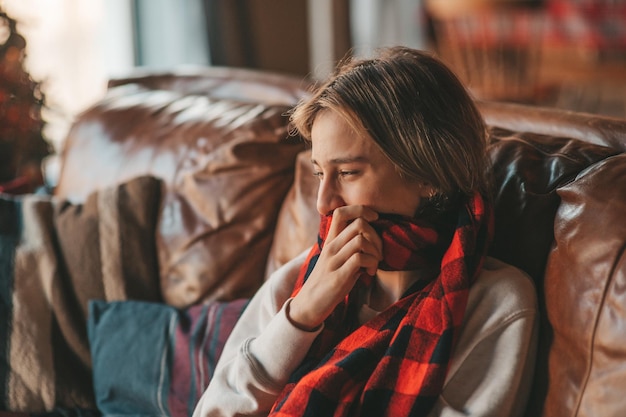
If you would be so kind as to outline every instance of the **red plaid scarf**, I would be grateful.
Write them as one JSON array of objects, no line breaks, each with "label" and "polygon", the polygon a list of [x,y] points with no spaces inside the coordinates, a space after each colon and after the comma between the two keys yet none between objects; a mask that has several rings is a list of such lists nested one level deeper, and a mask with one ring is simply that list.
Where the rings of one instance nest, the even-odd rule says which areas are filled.
[{"label": "red plaid scarf", "polygon": [[[397,216],[382,216],[372,225],[382,237],[384,260],[379,267],[391,270],[415,270],[435,262],[440,263],[440,273],[435,280],[417,282],[395,303],[366,323],[349,328],[345,323],[354,322],[356,313],[361,306],[354,304],[356,289],[339,305],[325,322],[325,327],[314,343],[304,360],[278,398],[270,415],[275,416],[418,416],[427,415],[442,390],[452,351],[466,307],[470,285],[480,271],[491,233],[491,215],[481,196],[477,194],[453,214],[453,223],[447,228],[440,222],[436,224]],[[320,237],[302,268],[293,293],[298,291],[312,270],[319,255],[330,226],[330,217],[323,217],[320,228]]]}]

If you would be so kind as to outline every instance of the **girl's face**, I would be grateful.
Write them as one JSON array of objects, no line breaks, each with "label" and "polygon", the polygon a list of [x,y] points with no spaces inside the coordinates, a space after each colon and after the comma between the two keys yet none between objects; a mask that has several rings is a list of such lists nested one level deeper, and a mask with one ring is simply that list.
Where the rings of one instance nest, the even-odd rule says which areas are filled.
[{"label": "girl's face", "polygon": [[418,181],[408,181],[400,177],[394,165],[379,149],[369,135],[357,133],[343,118],[334,112],[326,110],[319,113],[312,126],[311,136],[312,146],[312,160],[315,175],[320,179],[317,200],[317,211],[324,216],[340,206],[351,205],[361,205],[369,207],[380,213],[391,213],[414,216],[422,198],[426,198],[432,187]]}]

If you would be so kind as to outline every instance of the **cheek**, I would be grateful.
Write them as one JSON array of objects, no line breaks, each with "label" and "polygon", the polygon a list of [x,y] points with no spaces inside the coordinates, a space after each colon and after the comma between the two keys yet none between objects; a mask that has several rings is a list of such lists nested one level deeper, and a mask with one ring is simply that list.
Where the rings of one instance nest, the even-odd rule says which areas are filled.
[{"label": "cheek", "polygon": [[381,207],[381,211],[390,212],[410,216],[415,215],[421,202],[419,191],[415,189],[415,187],[403,185],[397,184],[387,184],[387,186],[381,190],[380,194],[372,197],[378,202],[378,206]]},{"label": "cheek", "polygon": [[347,204],[354,205],[362,205],[374,208],[378,211],[387,206],[386,203],[397,199],[389,192],[391,191],[389,187],[374,181],[361,184],[360,186],[351,188],[344,193],[344,198]]},{"label": "cheek", "polygon": [[[361,181],[357,181],[350,183],[351,182],[338,183],[333,192],[324,194],[323,199],[331,195],[337,204],[340,201],[342,205],[357,205],[372,206],[378,197],[377,188],[371,182]],[[318,202],[319,200],[319,192],[318,194]]]},{"label": "cheek", "polygon": [[360,205],[371,206],[373,199],[371,195],[371,190],[369,190],[365,187],[344,187],[343,191],[341,194],[341,196],[346,205]]}]

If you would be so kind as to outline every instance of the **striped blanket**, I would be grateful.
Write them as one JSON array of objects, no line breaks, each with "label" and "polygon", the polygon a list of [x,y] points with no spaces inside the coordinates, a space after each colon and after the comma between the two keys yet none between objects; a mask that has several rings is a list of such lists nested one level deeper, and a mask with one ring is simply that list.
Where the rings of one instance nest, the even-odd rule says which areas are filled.
[{"label": "striped blanket", "polygon": [[156,302],[160,299],[157,258],[154,237],[161,191],[161,182],[151,177],[140,177],[120,186],[94,193],[82,204],[73,204],[47,196],[25,195],[18,198],[0,194],[0,411],[43,412],[63,408],[95,409],[92,379],[92,367],[87,332],[88,301],[92,299],[113,300],[138,299]]}]

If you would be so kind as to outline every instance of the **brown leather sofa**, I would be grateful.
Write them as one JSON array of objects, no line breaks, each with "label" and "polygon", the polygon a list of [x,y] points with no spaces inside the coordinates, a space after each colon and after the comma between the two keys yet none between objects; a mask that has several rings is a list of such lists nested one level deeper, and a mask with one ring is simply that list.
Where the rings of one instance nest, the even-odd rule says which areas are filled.
[{"label": "brown leather sofa", "polygon": [[[155,237],[163,302],[182,308],[205,300],[226,300],[251,296],[271,271],[309,246],[315,238],[318,220],[314,205],[316,182],[312,175],[307,151],[299,139],[288,136],[287,111],[308,92],[308,82],[280,75],[225,68],[208,68],[163,74],[142,74],[111,81],[108,96],[78,117],[68,137],[62,156],[62,170],[55,196],[81,202],[93,191],[146,174],[162,178],[165,185]],[[525,270],[536,283],[541,312],[541,333],[534,383],[526,415],[553,417],[624,416],[626,408],[626,121],[568,112],[509,104],[481,102],[479,106],[489,126],[495,184],[496,234],[490,254]]]}]

